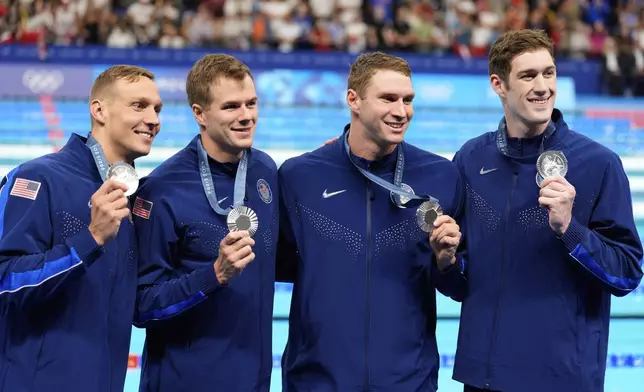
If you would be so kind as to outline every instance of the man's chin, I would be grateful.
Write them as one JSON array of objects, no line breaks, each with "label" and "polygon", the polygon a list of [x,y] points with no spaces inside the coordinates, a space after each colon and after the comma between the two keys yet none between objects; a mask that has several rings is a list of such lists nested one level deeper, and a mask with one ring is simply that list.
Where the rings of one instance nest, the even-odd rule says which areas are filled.
[{"label": "man's chin", "polygon": [[130,148],[129,150],[129,154],[128,154],[131,160],[134,160],[139,158],[144,157],[149,155],[151,151],[151,147],[149,146],[135,146],[134,148]]},{"label": "man's chin", "polygon": [[254,141],[252,137],[247,138],[239,139],[233,141],[234,147],[240,150],[245,150],[251,148]]}]

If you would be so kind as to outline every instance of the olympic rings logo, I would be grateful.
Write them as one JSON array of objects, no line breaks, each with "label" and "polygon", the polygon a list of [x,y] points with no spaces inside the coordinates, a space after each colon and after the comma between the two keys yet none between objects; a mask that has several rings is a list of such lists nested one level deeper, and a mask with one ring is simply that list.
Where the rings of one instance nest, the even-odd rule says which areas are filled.
[{"label": "olympic rings logo", "polygon": [[23,74],[22,79],[23,85],[35,94],[52,94],[63,85],[65,78],[62,72],[59,70],[27,69]]}]

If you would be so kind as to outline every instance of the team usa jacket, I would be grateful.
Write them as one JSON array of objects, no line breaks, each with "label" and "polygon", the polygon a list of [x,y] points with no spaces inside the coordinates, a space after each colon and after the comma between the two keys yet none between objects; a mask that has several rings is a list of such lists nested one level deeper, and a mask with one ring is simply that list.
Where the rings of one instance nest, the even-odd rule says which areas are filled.
[{"label": "team usa jacket", "polygon": [[[399,208],[391,202],[390,192],[368,180],[352,165],[341,138],[333,143],[286,161],[279,169],[282,219],[280,225],[282,234],[277,268],[278,280],[294,282],[289,322],[289,337],[282,361],[284,391],[435,391],[437,387],[439,360],[435,336],[436,320],[436,288],[450,296],[449,288],[461,279],[462,263],[456,264],[443,273],[439,272],[433,260],[428,234],[420,230],[415,218],[416,208]],[[399,148],[403,149],[405,161],[402,182],[405,189],[437,198],[446,214],[459,217],[462,191],[458,172],[453,162],[403,142],[392,154],[377,161],[367,161],[351,154],[354,163],[392,183]]]},{"label": "team usa jacket", "polygon": [[[254,236],[256,258],[237,276],[224,285],[219,284],[213,267],[221,241],[229,232],[225,216],[217,214],[211,207],[201,182],[199,167],[197,135],[190,144],[158,167],[141,183],[133,209],[139,247],[139,282],[136,326],[146,329],[146,340],[143,355],[140,390],[157,392],[242,391],[269,391],[272,368],[272,321],[276,246],[278,235],[278,194],[276,165],[268,155],[256,149],[250,151],[244,204],[254,210],[259,220],[259,227]],[[238,164],[220,163],[208,158],[219,205],[224,209],[233,203],[233,186]]]},{"label": "team usa jacket", "polygon": [[56,391],[114,391],[123,391],[127,367],[136,289],[136,251],[133,227],[128,219],[123,219],[117,236],[102,247],[98,246],[88,229],[91,215],[90,198],[103,183],[85,138],[73,134],[61,151],[22,164],[10,172],[0,183],[0,335],[0,390],[15,392]]},{"label": "team usa jacket", "polygon": [[[476,387],[499,391],[543,392],[603,392],[610,318],[611,296],[624,296],[636,288],[642,277],[642,246],[635,226],[628,179],[618,155],[596,142],[568,128],[560,111],[554,110],[549,130],[543,136],[527,139],[504,138],[504,120],[496,132],[487,133],[466,143],[456,154],[454,159],[466,184],[467,194],[463,224],[467,252],[465,273],[467,281],[459,295],[463,300],[457,352],[453,376],[456,380]],[[568,167],[566,178],[576,191],[571,223],[561,238],[550,228],[548,211],[538,205],[539,189],[536,180],[536,164],[540,151],[559,150],[566,156]]]}]

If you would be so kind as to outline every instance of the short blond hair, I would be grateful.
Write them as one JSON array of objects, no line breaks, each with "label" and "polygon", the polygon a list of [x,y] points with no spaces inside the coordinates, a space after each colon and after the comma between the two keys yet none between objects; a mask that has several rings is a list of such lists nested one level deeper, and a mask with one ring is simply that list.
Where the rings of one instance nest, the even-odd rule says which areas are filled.
[{"label": "short blond hair", "polygon": [[102,95],[119,80],[123,80],[132,83],[136,82],[143,78],[154,80],[155,78],[154,74],[148,70],[137,66],[129,65],[114,65],[103,71],[95,80],[90,92],[90,101]]},{"label": "short blond hair", "polygon": [[359,55],[351,66],[348,81],[348,89],[352,89],[362,98],[371,81],[371,78],[375,75],[377,71],[384,70],[389,70],[397,72],[411,78],[411,69],[407,61],[400,57],[381,52],[373,52]]},{"label": "short blond hair", "polygon": [[228,78],[242,82],[247,76],[253,79],[253,77],[249,67],[245,64],[231,55],[223,54],[207,54],[197,61],[190,70],[186,82],[186,89],[189,105],[198,104],[206,111],[212,103],[213,98],[211,95],[210,86],[221,78]]}]

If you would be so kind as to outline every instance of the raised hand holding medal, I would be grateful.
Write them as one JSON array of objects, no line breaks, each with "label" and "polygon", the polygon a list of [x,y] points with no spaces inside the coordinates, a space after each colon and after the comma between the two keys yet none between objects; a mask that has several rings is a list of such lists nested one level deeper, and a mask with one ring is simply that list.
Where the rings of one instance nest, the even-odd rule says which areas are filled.
[{"label": "raised hand holding medal", "polygon": [[[133,193],[138,186],[138,178],[132,167],[124,163],[109,174],[111,169],[108,165],[105,155],[100,145],[94,137],[90,135],[87,142],[102,180],[103,184],[90,198],[91,218],[89,230],[97,243],[102,246],[117,235],[123,218],[130,216],[127,195]],[[128,177],[126,181],[119,181],[118,176],[122,178]],[[130,172],[127,167],[132,168]],[[136,180],[131,179],[133,175]]]},{"label": "raised hand holding medal", "polygon": [[548,210],[550,227],[559,236],[563,235],[567,229],[572,219],[572,210],[576,193],[575,188],[564,178],[568,171],[568,162],[562,151],[546,151],[540,155],[537,161],[537,184],[541,187],[538,201],[540,205]]},{"label": "raised hand holding medal", "polygon": [[255,212],[249,207],[243,205],[246,187],[246,179],[248,167],[248,153],[244,151],[240,160],[234,182],[233,199],[233,205],[225,209],[221,208],[218,201],[208,159],[208,155],[202,144],[201,139],[198,139],[199,170],[203,188],[211,208],[218,214],[226,217],[226,222],[230,232],[221,242],[219,248],[219,254],[214,266],[219,282],[224,284],[233,277],[240,274],[243,270],[255,257],[252,248],[255,243],[252,237],[257,231],[259,227],[259,220]]}]

